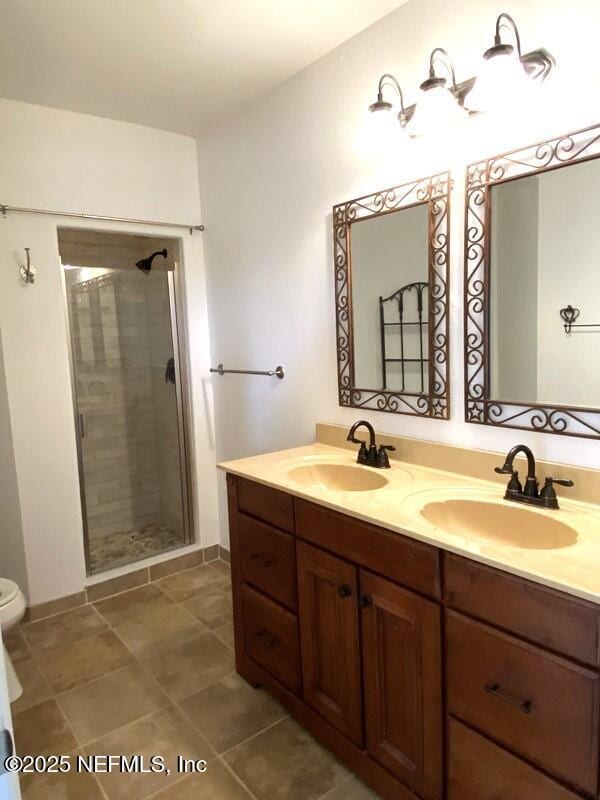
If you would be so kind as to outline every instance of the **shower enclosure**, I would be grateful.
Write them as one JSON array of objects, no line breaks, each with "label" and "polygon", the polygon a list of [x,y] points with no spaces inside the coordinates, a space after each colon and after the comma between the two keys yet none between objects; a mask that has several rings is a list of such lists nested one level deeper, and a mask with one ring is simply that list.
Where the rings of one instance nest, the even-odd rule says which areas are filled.
[{"label": "shower enclosure", "polygon": [[191,526],[185,409],[179,354],[181,346],[178,334],[175,272],[180,261],[178,240],[59,228],[59,248],[64,271],[68,311],[87,570],[90,575],[183,546],[190,541]]}]

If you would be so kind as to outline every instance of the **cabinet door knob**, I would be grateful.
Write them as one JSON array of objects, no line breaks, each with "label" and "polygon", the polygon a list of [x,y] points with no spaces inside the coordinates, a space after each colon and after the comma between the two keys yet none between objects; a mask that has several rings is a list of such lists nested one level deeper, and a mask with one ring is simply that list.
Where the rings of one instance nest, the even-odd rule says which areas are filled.
[{"label": "cabinet door knob", "polygon": [[345,599],[351,596],[352,596],[352,590],[350,586],[346,585],[341,585],[338,590],[338,594],[340,598]]},{"label": "cabinet door knob", "polygon": [[373,598],[368,595],[362,594],[359,599],[358,604],[360,609],[364,609],[368,607],[373,605]]}]

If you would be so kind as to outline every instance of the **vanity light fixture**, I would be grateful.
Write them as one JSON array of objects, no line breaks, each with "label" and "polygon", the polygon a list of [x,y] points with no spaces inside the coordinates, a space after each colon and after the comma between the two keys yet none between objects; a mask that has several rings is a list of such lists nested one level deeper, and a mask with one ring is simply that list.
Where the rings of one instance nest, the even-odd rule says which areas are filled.
[{"label": "vanity light fixture", "polygon": [[[408,116],[405,108],[402,90],[398,81],[391,73],[385,73],[379,78],[377,100],[368,107],[371,114],[371,125],[376,128],[378,138],[389,137],[405,132]],[[386,86],[392,88],[398,95],[400,107],[400,111],[396,114],[392,103],[384,99],[384,90]]]},{"label": "vanity light fixture", "polygon": [[[420,97],[416,104],[405,106],[403,94],[397,79],[387,72],[379,80],[377,100],[368,107],[378,127],[395,136],[399,128],[413,136],[419,136],[438,130],[444,130],[466,118],[470,114],[502,108],[506,110],[524,103],[531,94],[531,88],[544,82],[555,66],[555,59],[544,47],[522,54],[520,34],[514,19],[508,14],[503,12],[497,17],[494,44],[484,52],[480,75],[457,83],[454,66],[447,51],[438,47],[430,53],[429,76],[420,86]],[[393,104],[384,98],[384,89],[387,85],[393,87],[400,98],[400,111],[396,116]],[[440,63],[447,71],[451,80],[451,86],[447,86],[447,79],[436,74],[435,65]],[[511,32],[515,44],[502,42],[501,31]]]},{"label": "vanity light fixture", "polygon": [[[457,85],[453,62],[445,49],[437,47],[430,53],[429,68],[429,77],[420,84],[420,96],[413,115],[407,127],[410,134],[414,136],[420,136],[455,125],[467,117],[468,113],[462,104],[463,100]],[[452,82],[451,88],[446,87],[446,79],[435,74],[435,63],[441,64],[447,70]]]},{"label": "vanity light fixture", "polygon": [[[549,52],[542,48],[523,55],[519,30],[513,18],[508,14],[503,12],[497,17],[495,32],[494,45],[484,52],[481,69],[473,87],[466,99],[467,106],[473,111],[483,111],[504,110],[526,102],[530,98],[533,87],[546,79],[555,65],[555,60]],[[502,30],[510,32],[515,44],[503,43],[501,37]]]}]

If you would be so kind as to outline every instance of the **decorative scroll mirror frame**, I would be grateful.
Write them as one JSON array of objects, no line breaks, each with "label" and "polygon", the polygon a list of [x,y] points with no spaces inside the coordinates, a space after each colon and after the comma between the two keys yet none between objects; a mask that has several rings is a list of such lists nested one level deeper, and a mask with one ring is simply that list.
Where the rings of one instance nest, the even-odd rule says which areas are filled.
[{"label": "decorative scroll mirror frame", "polygon": [[[450,173],[445,172],[361,197],[333,207],[334,255],[339,405],[344,406],[448,420],[450,411],[449,378],[449,334],[448,301],[450,187]],[[363,388],[355,386],[354,338],[352,300],[351,230],[354,223],[423,204],[429,205],[429,252],[428,259],[429,293],[428,314],[429,394],[413,393]]]},{"label": "decorative scroll mirror frame", "polygon": [[490,304],[491,205],[490,198],[490,187],[522,177],[541,173],[600,157],[600,126],[594,126],[470,164],[466,170],[464,310],[465,416],[466,422],[586,438],[600,438],[600,408],[587,408],[556,404],[524,403],[490,398]]}]

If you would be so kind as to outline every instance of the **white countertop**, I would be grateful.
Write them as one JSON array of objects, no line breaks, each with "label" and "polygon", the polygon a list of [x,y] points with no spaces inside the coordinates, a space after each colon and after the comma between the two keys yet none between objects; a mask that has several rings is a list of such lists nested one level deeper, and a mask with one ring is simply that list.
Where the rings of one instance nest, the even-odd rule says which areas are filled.
[{"label": "white countertop", "polygon": [[[466,477],[455,473],[431,469],[393,459],[390,470],[374,470],[368,467],[360,468],[385,475],[387,486],[371,491],[341,491],[298,483],[288,474],[294,467],[324,463],[356,466],[356,452],[317,443],[311,445],[220,463],[219,468],[236,475],[258,482],[384,528],[590,601],[600,604],[600,506],[569,500],[559,494],[560,510],[547,510],[523,506],[503,500],[503,489],[493,482]],[[420,512],[425,502],[443,502],[450,499],[467,499],[526,509],[526,513],[539,515],[562,523],[576,532],[573,543],[553,549],[537,549],[481,540],[437,527],[422,516]],[[527,542],[527,531],[523,530],[523,542]]]}]

